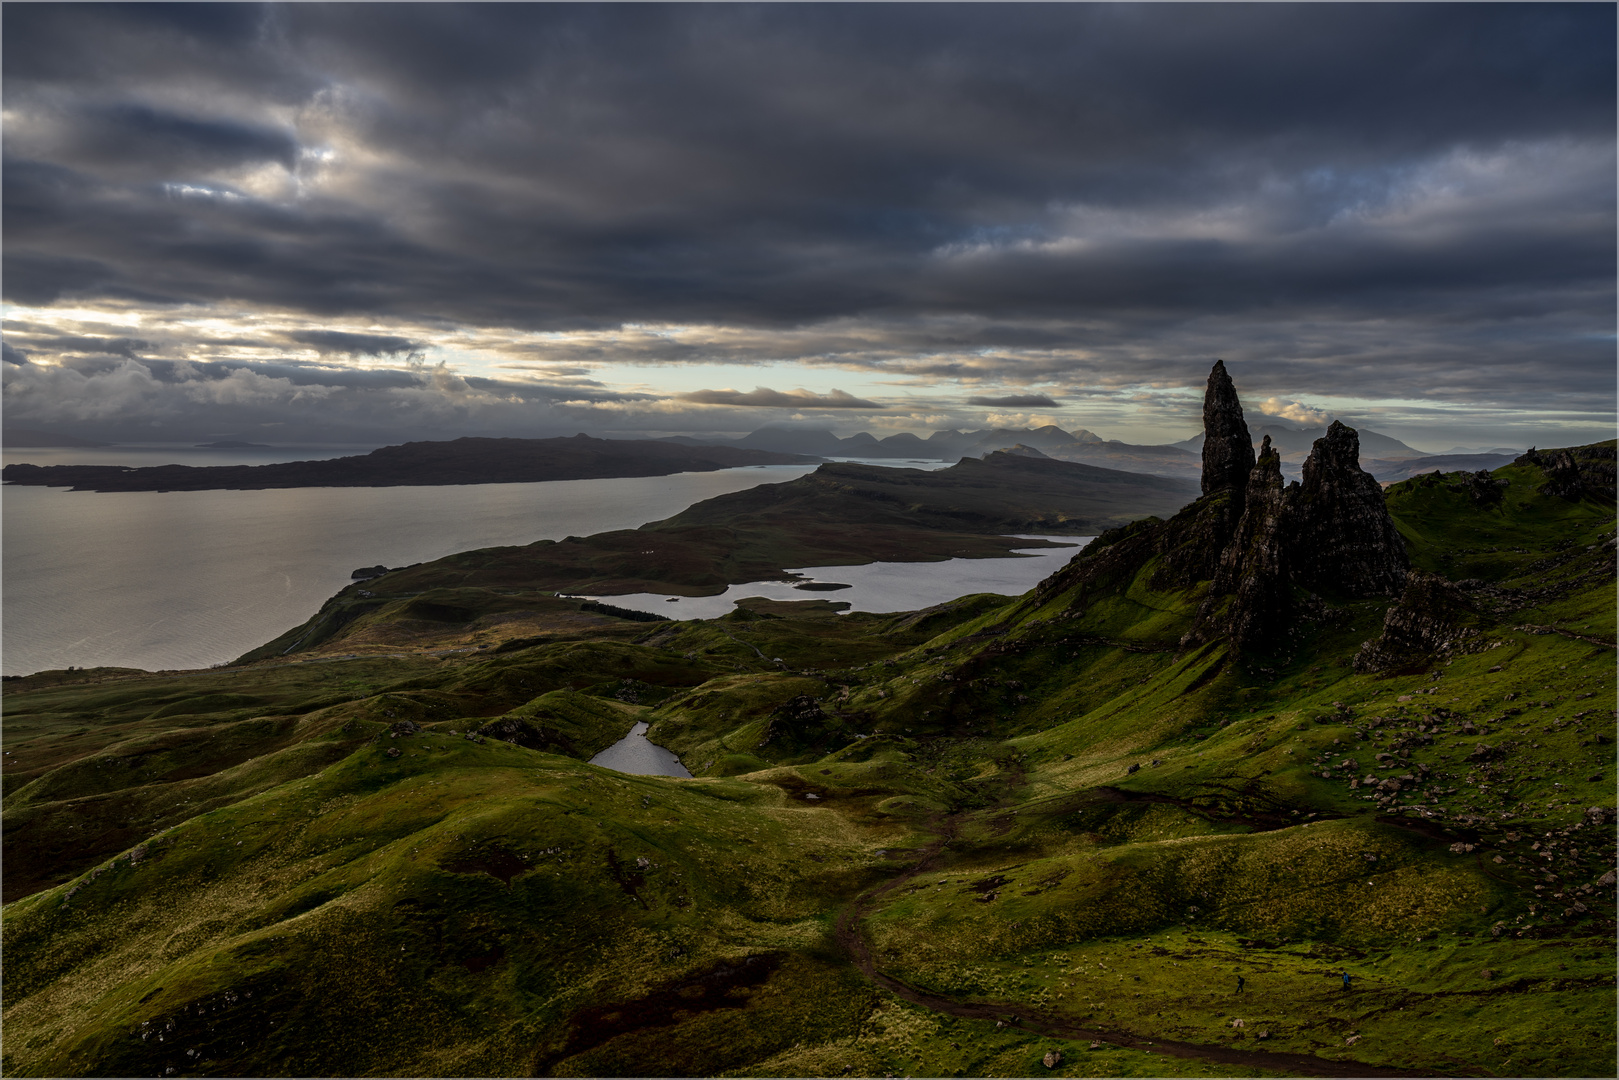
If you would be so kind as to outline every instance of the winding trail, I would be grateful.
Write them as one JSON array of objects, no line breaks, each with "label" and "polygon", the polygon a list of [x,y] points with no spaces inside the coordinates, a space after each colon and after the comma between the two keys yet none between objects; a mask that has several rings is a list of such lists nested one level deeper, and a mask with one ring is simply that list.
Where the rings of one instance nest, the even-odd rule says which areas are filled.
[{"label": "winding trail", "polygon": [[[870,981],[908,1002],[936,1012],[967,1019],[993,1020],[1042,1036],[1106,1042],[1112,1045],[1170,1056],[1266,1069],[1297,1076],[1342,1077],[1418,1077],[1478,1075],[1430,1070],[1410,1070],[1374,1066],[1352,1060],[1332,1060],[1299,1053],[1254,1050],[1145,1037],[1119,1029],[1083,1027],[1066,1018],[1020,1005],[998,1002],[962,1002],[920,990],[877,969],[860,926],[879,900],[929,868],[955,837],[957,816],[943,819],[935,841],[918,850],[920,857],[912,866],[887,881],[864,892],[837,917],[834,930],[837,941]],[[939,826],[942,820],[935,818],[929,825]]]}]

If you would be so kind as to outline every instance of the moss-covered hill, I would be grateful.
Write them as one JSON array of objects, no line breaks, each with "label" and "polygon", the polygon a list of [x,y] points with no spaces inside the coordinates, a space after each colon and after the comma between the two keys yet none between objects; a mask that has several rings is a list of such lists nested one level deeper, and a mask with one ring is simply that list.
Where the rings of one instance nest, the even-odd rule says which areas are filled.
[{"label": "moss-covered hill", "polygon": [[[646,624],[558,607],[530,612],[534,640],[481,651],[297,658],[180,676],[121,671],[48,673],[5,684],[4,1070],[11,1075],[1031,1075],[1192,1075],[1614,1075],[1615,508],[1612,490],[1545,451],[1490,475],[1422,476],[1389,488],[1386,502],[1413,571],[1401,597],[1341,595],[1280,582],[1270,644],[1234,648],[1213,578],[1163,572],[1224,496],[1212,495],[1169,521],[1113,532],[1024,598],[975,597],[905,616],[831,615],[822,602],[754,605],[722,620]],[[698,775],[692,780],[620,775],[584,762],[640,719]],[[1589,451],[1598,476],[1612,444]]]}]

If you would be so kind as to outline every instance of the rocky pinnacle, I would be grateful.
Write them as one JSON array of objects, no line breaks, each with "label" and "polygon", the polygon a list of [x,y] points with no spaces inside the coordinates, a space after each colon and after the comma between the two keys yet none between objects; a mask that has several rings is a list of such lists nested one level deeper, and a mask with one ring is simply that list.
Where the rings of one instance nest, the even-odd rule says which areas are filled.
[{"label": "rocky pinnacle", "polygon": [[1303,467],[1303,482],[1292,496],[1292,567],[1295,580],[1309,589],[1353,596],[1398,595],[1404,586],[1409,563],[1405,545],[1386,508],[1383,491],[1377,480],[1360,468],[1358,432],[1335,420],[1324,437],[1316,441]]},{"label": "rocky pinnacle", "polygon": [[1216,360],[1208,379],[1203,412],[1204,436],[1202,451],[1202,491],[1204,495],[1223,490],[1234,490],[1240,498],[1246,487],[1249,475],[1255,464],[1255,453],[1236,390],[1221,360]]}]

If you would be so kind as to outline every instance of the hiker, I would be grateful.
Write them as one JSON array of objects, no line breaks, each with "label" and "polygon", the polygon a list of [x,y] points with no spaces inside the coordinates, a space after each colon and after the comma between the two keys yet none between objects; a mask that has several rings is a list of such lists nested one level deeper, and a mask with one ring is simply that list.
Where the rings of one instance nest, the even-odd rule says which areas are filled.
[{"label": "hiker", "polygon": [[1345,993],[1351,991],[1351,980],[1352,976],[1345,970],[1342,974],[1342,989]]},{"label": "hiker", "polygon": [[1245,984],[1245,978],[1239,974],[1237,976],[1237,992],[1240,996],[1243,993]]}]

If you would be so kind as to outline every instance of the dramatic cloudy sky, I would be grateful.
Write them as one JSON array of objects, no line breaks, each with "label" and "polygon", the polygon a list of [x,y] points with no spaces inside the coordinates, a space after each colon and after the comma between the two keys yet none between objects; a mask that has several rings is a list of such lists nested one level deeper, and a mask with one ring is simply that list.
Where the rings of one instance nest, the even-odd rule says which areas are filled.
[{"label": "dramatic cloudy sky", "polygon": [[851,433],[1054,422],[1140,443],[1195,433],[1200,387],[1213,357],[1225,357],[1252,412],[1346,416],[1424,447],[1568,442],[1611,436],[1615,403],[1615,6],[1591,5],[408,5],[4,5],[5,422],[110,439],[371,440],[470,434],[743,432],[766,423],[806,423]]}]

